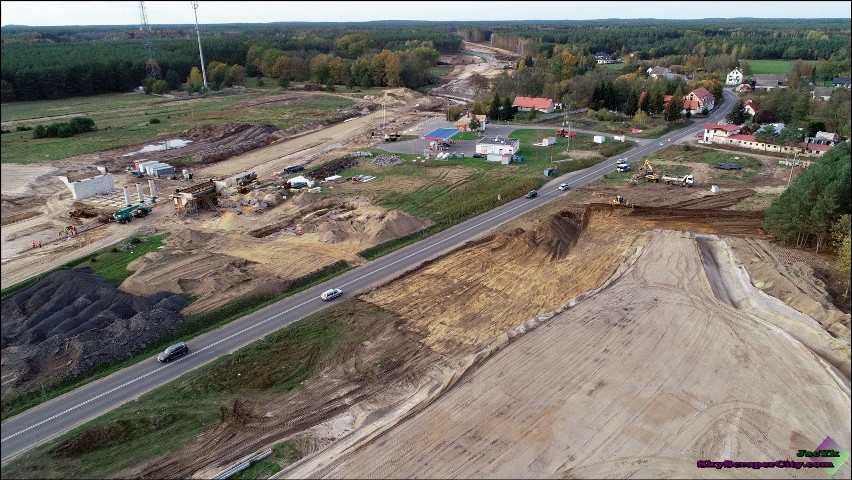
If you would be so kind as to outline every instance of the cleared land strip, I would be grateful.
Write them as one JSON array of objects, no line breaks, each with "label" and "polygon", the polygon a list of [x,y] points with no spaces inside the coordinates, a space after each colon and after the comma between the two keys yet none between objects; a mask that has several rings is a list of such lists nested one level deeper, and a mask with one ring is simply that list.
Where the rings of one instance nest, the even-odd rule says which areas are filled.
[{"label": "cleared land strip", "polygon": [[[423,411],[350,454],[312,470],[308,464],[288,474],[352,478],[567,477],[717,477],[718,469],[696,469],[696,460],[770,461],[794,458],[798,449],[814,448],[828,435],[842,445],[850,445],[850,398],[811,351],[782,330],[720,301],[712,290],[726,287],[724,281],[710,286],[720,275],[706,274],[694,235],[658,229],[634,265],[608,288],[554,318],[501,351]],[[760,476],[824,478],[826,474],[818,469],[771,469]],[[730,257],[718,256],[715,267],[726,275],[737,268]],[[725,469],[723,475],[737,478],[754,477],[754,469]],[[838,478],[849,478],[849,464],[837,472]],[[716,237],[704,237],[703,242],[720,242]]]}]

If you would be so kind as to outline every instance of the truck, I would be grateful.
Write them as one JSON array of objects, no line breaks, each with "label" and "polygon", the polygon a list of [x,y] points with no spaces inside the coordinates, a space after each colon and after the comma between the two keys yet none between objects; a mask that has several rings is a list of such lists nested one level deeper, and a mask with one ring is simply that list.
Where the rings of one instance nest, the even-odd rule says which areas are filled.
[{"label": "truck", "polygon": [[248,172],[238,177],[237,176],[236,181],[237,185],[244,186],[248,185],[258,178],[256,172]]},{"label": "truck", "polygon": [[133,217],[138,217],[136,218],[147,216],[152,210],[152,208],[143,204],[135,204],[116,211],[113,215],[114,220],[120,223],[126,223],[131,221]]},{"label": "truck", "polygon": [[631,168],[629,164],[623,160],[619,160],[616,165],[616,171],[621,172],[627,172],[631,170]]},{"label": "truck", "polygon": [[572,132],[571,133],[569,129],[557,129],[556,131],[556,135],[559,136],[571,138],[575,137],[577,134],[576,132]]},{"label": "truck", "polygon": [[666,184],[671,185],[678,185],[683,186],[690,187],[694,185],[694,179],[693,175],[686,175],[681,177],[669,175],[663,175],[661,178]]},{"label": "truck", "polygon": [[387,142],[396,141],[402,136],[398,133],[393,133],[387,134],[387,132],[384,136],[384,141]]}]

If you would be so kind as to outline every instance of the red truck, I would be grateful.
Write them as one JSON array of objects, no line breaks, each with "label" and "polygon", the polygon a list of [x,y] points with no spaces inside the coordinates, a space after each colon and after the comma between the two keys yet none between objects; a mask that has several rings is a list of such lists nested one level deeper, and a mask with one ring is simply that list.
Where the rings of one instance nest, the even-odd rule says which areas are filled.
[{"label": "red truck", "polygon": [[571,138],[576,137],[577,133],[575,132],[571,132],[570,133],[568,129],[557,129],[556,131],[556,135],[564,137],[568,137]]}]

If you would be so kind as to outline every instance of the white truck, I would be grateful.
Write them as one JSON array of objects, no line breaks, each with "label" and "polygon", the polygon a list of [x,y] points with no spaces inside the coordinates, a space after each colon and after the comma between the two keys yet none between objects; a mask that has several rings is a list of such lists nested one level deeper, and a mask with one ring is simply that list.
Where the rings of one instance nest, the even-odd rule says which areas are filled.
[{"label": "white truck", "polygon": [[694,185],[694,179],[693,175],[686,175],[682,177],[675,176],[669,175],[662,175],[661,180],[670,185],[678,185],[683,186],[690,187]]}]

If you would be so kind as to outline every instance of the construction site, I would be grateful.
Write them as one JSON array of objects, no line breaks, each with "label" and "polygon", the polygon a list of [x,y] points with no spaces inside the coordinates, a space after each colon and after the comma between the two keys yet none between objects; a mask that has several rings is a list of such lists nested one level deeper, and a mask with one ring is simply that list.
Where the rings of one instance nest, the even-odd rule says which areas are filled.
[{"label": "construction site", "polygon": [[[113,478],[211,478],[255,453],[289,441],[295,456],[277,461],[275,478],[423,478],[754,477],[748,469],[698,469],[696,460],[788,460],[800,449],[815,449],[827,435],[846,448],[850,445],[850,314],[842,298],[842,283],[824,257],[776,245],[761,229],[767,200],[785,188],[788,173],[766,158],[758,178],[725,177],[706,168],[667,179],[647,163],[634,175],[639,185],[598,182],[570,191],[544,206],[364,294],[329,307],[323,314],[361,335],[334,357],[323,358],[318,373],[287,394],[263,389],[216,398],[216,421],[184,444],[115,471],[96,473]],[[152,329],[175,330],[182,316],[209,311],[234,302],[280,291],[291,281],[343,260],[352,267],[367,263],[360,251],[431,227],[433,221],[374,203],[377,190],[415,192],[431,182],[464,183],[472,174],[451,166],[393,185],[338,174],[360,161],[394,169],[403,162],[390,155],[367,159],[353,153],[382,147],[382,132],[399,132],[401,141],[421,142],[428,121],[442,116],[448,100],[399,87],[286,132],[267,125],[199,126],[175,137],[86,154],[40,166],[2,163],[2,287],[9,287],[138,234],[169,233],[163,247],[128,264],[131,275],[116,288],[99,283],[88,270],[63,270],[64,277],[3,306],[3,393],[23,392],[83,370],[99,360],[117,361],[127,356],[114,348],[97,351],[97,344],[151,343]],[[77,432],[47,452],[52,461],[104,453],[98,448],[117,447],[126,426],[115,422]],[[473,88],[464,82],[474,72],[494,77],[511,61],[507,53],[480,47],[494,62],[461,55],[439,94],[464,98]],[[92,310],[79,309],[60,319],[64,305],[44,301],[59,290],[65,299],[109,290],[115,309],[101,321],[84,322]],[[30,470],[9,477],[76,475],[23,455]],[[824,478],[825,473],[816,469],[763,471],[770,477]],[[288,92],[265,100],[286,105],[310,92]],[[174,389],[191,391],[203,382],[187,374]],[[850,478],[850,464],[844,464],[835,478]]]}]

